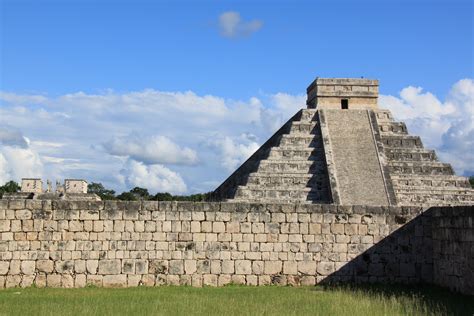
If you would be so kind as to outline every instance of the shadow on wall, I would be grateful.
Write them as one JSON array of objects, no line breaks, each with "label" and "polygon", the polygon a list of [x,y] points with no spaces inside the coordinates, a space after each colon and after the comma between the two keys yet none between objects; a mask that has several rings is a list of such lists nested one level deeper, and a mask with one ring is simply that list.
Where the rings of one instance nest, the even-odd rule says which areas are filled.
[{"label": "shadow on wall", "polygon": [[361,242],[348,244],[348,255],[355,253],[354,258],[346,258],[350,261],[341,267],[332,267],[330,262],[321,262],[317,273],[328,276],[319,284],[327,285],[348,282],[357,284],[366,283],[412,283],[436,284],[464,294],[474,295],[474,205],[464,207],[442,207],[430,208],[410,221],[402,214],[389,219],[395,222],[386,224],[405,224],[400,228],[384,238],[368,249],[364,249],[364,238],[373,238],[370,223],[368,227],[368,234],[361,236]]}]

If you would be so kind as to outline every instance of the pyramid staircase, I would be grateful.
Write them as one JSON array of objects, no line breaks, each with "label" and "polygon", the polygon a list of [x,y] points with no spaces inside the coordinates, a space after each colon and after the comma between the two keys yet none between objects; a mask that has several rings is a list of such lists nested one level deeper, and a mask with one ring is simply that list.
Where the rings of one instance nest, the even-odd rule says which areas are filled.
[{"label": "pyramid staircase", "polygon": [[227,200],[253,202],[288,202],[311,203],[331,203],[324,152],[316,109],[302,109],[297,113],[219,187],[214,192],[213,198],[219,200]]},{"label": "pyramid staircase", "polygon": [[389,110],[376,110],[374,112],[382,144],[384,160],[389,172],[398,205],[431,205],[468,204],[472,205],[474,201],[473,191],[467,178],[456,176],[450,164],[439,162],[433,150],[425,149],[419,137],[409,135],[405,123],[395,122]]},{"label": "pyramid staircase", "polygon": [[316,78],[308,88],[307,109],[300,110],[212,193],[211,199],[219,201],[237,201],[263,203],[274,202],[362,205],[417,205],[421,206],[444,205],[474,205],[474,192],[467,178],[456,176],[450,164],[440,162],[433,150],[425,149],[419,137],[409,135],[404,123],[395,121],[389,110],[378,109],[378,81],[364,78]]}]

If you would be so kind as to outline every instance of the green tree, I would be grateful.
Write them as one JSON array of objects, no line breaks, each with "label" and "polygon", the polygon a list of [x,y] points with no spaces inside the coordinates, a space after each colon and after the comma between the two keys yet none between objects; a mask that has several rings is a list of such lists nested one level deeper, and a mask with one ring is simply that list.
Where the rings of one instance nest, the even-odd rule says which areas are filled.
[{"label": "green tree", "polygon": [[469,178],[469,182],[472,188],[474,188],[474,176],[470,176]]},{"label": "green tree", "polygon": [[137,200],[149,200],[151,197],[147,189],[138,187],[136,187],[129,191],[129,192],[135,195]]},{"label": "green tree", "polygon": [[117,196],[117,199],[125,201],[135,201],[137,200],[137,196],[134,194],[130,192],[122,192],[121,194]]},{"label": "green tree", "polygon": [[97,183],[93,182],[89,184],[88,185],[88,192],[97,194],[102,200],[112,200],[116,199],[115,195],[115,191],[113,190],[106,189],[101,183]]},{"label": "green tree", "polygon": [[8,181],[2,186],[0,186],[0,198],[2,198],[4,193],[15,193],[21,190],[20,186],[14,181]]},{"label": "green tree", "polygon": [[158,193],[153,196],[152,200],[161,201],[171,201],[173,200],[173,196],[170,193],[166,192],[164,193]]}]

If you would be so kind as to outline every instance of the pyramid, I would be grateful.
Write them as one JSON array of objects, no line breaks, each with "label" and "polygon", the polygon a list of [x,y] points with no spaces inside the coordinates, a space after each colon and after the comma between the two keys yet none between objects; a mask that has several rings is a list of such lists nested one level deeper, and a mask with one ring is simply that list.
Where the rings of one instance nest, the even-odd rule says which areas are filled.
[{"label": "pyramid", "polygon": [[474,203],[474,193],[467,178],[456,176],[451,165],[438,161],[435,151],[424,148],[420,138],[409,134],[404,123],[395,121],[388,110],[378,108],[378,80],[343,78],[317,78],[307,89],[308,96],[306,109],[301,109],[213,192],[212,199],[223,201],[239,201],[263,203],[272,202],[308,203],[354,205],[454,205]]}]

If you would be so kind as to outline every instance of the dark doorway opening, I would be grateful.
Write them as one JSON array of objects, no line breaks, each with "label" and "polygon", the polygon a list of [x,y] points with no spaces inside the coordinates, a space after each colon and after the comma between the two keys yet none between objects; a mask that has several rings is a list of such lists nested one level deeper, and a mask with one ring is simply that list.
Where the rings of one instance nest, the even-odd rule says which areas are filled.
[{"label": "dark doorway opening", "polygon": [[348,99],[341,99],[341,108],[344,109],[348,109]]}]

